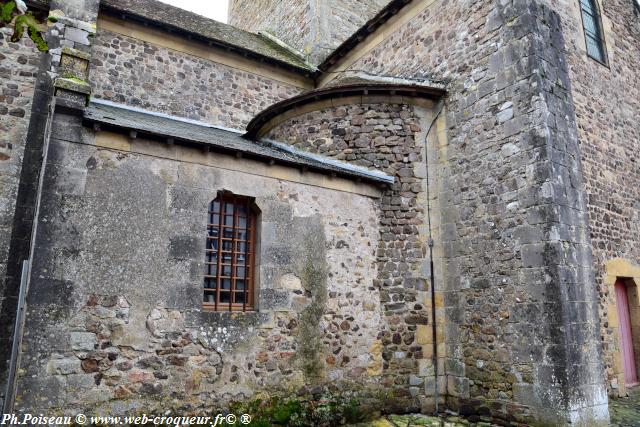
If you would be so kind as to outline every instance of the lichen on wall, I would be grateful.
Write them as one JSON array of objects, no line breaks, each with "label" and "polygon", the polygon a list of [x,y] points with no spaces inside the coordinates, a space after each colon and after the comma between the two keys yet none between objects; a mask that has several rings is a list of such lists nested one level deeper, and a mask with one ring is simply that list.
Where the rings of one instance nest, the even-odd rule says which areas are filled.
[{"label": "lichen on wall", "polygon": [[[18,387],[18,410],[110,412],[120,414],[142,409],[211,410],[256,396],[309,392],[309,384],[338,393],[375,394],[379,387],[376,375],[362,376],[373,361],[366,351],[374,344],[380,327],[376,292],[371,291],[375,275],[374,250],[378,237],[376,201],[370,197],[208,166],[208,154],[196,148],[172,147],[196,162],[183,162],[167,157],[166,146],[139,137],[124,148],[96,138],[93,130],[66,126],[77,131],[65,134],[72,141],[51,139],[44,192],[29,299],[22,369]],[[244,313],[212,312],[201,309],[207,206],[221,189],[255,198],[260,223],[256,311]],[[54,382],[73,391],[66,393],[46,392]],[[365,300],[367,305],[366,314],[352,314]],[[146,155],[125,150],[144,147]],[[110,148],[97,147],[96,140]]]},{"label": "lichen on wall", "polygon": [[[428,404],[427,394],[432,392],[432,387],[426,387],[434,375],[431,340],[426,337],[425,330],[430,327],[430,307],[428,289],[427,229],[425,219],[425,169],[422,138],[423,122],[427,113],[415,106],[392,103],[380,103],[380,99],[368,104],[364,98],[362,104],[333,107],[305,113],[285,121],[271,130],[267,137],[286,142],[298,148],[385,172],[396,177],[396,182],[385,189],[378,203],[379,215],[375,220],[380,226],[380,239],[376,246],[371,246],[377,266],[376,276],[371,290],[378,299],[366,298],[353,314],[332,325],[332,330],[349,332],[348,338],[356,340],[353,345],[366,348],[368,355],[366,364],[350,375],[381,377],[383,385],[396,401],[401,402],[400,407],[421,408]],[[374,339],[365,342],[357,341],[358,332],[351,323],[360,316],[379,318],[381,327]],[[349,252],[349,242],[338,233],[331,237],[332,244]],[[328,354],[327,361],[329,365],[339,365],[345,361],[343,354]],[[337,346],[348,345],[338,333]],[[352,279],[361,283],[364,278],[356,274]]]},{"label": "lichen on wall", "polygon": [[315,229],[309,229],[303,239],[302,250],[298,255],[299,259],[300,276],[305,295],[309,299],[309,303],[299,315],[298,352],[296,356],[307,379],[312,382],[321,378],[324,372],[324,354],[326,350],[323,345],[320,325],[326,309],[327,295],[327,279],[328,273],[326,263],[324,231],[320,226]]}]

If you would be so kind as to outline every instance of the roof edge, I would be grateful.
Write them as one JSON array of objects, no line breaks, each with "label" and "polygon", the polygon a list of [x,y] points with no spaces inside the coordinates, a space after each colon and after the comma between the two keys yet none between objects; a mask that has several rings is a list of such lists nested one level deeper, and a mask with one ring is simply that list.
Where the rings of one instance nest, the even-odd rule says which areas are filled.
[{"label": "roof edge", "polygon": [[273,146],[280,150],[285,151],[300,157],[319,162],[327,165],[331,165],[335,167],[346,171],[350,171],[367,178],[380,182],[388,184],[392,184],[396,181],[394,177],[383,172],[368,169],[359,166],[329,158],[299,149],[285,143],[269,139],[261,139],[260,143]]},{"label": "roof edge", "polygon": [[[262,62],[263,61],[310,78],[313,78],[317,72],[315,68],[309,68],[295,65],[270,56],[261,54],[252,50],[248,49],[213,38],[204,36],[196,32],[190,31],[185,28],[138,14],[132,12],[119,9],[103,2],[100,2],[100,9],[114,16],[127,17],[130,19],[137,20],[145,25],[153,25],[185,36],[192,39],[207,43],[208,45],[213,46],[239,54]],[[280,46],[279,46],[280,49],[287,50]],[[292,54],[289,50],[288,54]]]},{"label": "roof edge", "polygon": [[446,94],[445,84],[433,82],[392,83],[371,81],[370,82],[327,87],[310,91],[276,103],[256,115],[249,123],[244,137],[248,139],[254,139],[258,138],[263,127],[272,119],[286,112],[308,104],[328,99],[358,96],[404,96],[412,98],[419,97],[419,98],[440,99]]},{"label": "roof edge", "polygon": [[274,35],[267,31],[259,31],[257,34],[265,39],[270,43],[277,45],[278,47],[287,51],[291,54],[295,56],[301,61],[306,64],[307,67],[314,72],[314,73],[318,71],[317,67],[313,64],[309,62],[303,53],[289,45]]},{"label": "roof edge", "polygon": [[[395,178],[383,172],[372,170],[301,150],[281,142],[270,140],[254,141],[243,138],[240,131],[167,114],[155,112],[108,101],[92,99],[83,114],[85,121],[102,124],[112,129],[120,129],[125,132],[133,131],[154,137],[165,138],[178,141],[205,146],[209,149],[227,151],[246,154],[250,157],[262,158],[292,167],[314,170],[322,174],[333,176],[337,175],[352,180],[363,181],[379,185],[389,185],[395,183]],[[239,148],[213,142],[202,137],[190,138],[182,135],[166,134],[155,129],[145,127],[140,119],[145,116],[153,117],[172,122],[178,122],[190,125],[222,132],[223,139],[230,138],[236,138],[248,145],[245,150]],[[120,121],[111,112],[108,117],[93,113],[92,105],[111,108],[115,112],[119,110],[139,114],[138,118],[125,124]],[[271,154],[263,150],[271,150]],[[253,143],[255,148],[251,148]]]},{"label": "roof edge", "polygon": [[340,45],[321,63],[317,67],[316,78],[323,74],[334,64],[340,59],[345,56],[356,46],[369,35],[374,32],[413,0],[391,0],[381,11],[368,21],[346,40]]},{"label": "roof edge", "polygon": [[91,97],[90,104],[95,104],[107,106],[157,117],[184,123],[192,124],[204,127],[221,130],[237,134],[243,134],[244,132],[238,129],[215,125],[201,121],[153,111],[137,107],[127,105],[104,99]]}]

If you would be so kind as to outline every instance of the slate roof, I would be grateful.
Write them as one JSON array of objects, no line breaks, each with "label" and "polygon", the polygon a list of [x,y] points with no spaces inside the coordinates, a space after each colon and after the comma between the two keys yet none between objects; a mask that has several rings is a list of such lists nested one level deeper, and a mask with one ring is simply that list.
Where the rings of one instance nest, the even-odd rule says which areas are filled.
[{"label": "slate roof", "polygon": [[190,36],[208,41],[212,41],[221,46],[271,60],[299,71],[312,73],[313,69],[299,57],[265,37],[235,27],[155,0],[101,0],[101,7],[105,10],[122,15],[136,18],[142,21],[177,30]]},{"label": "slate roof", "polygon": [[318,65],[318,74],[327,70],[334,64],[349,53],[352,49],[368,36],[374,32],[388,21],[392,17],[397,14],[400,10],[411,2],[411,0],[390,0],[377,14],[362,26],[352,35],[333,51],[322,63]]},{"label": "slate roof", "polygon": [[[330,54],[317,68],[309,64],[293,52],[261,35],[252,33],[218,21],[154,0],[100,0],[101,8],[121,16],[132,17],[147,24],[151,23],[221,47],[247,54],[255,59],[269,61],[309,76],[319,76],[370,34],[376,30],[412,0],[390,0],[384,8]],[[41,8],[47,8],[50,0],[26,0],[29,5]]]},{"label": "slate roof", "polygon": [[215,150],[239,153],[244,155],[296,167],[303,167],[323,173],[332,174],[384,184],[392,184],[395,178],[382,172],[370,170],[300,150],[286,144],[275,141],[255,141],[244,138],[241,131],[219,127],[196,121],[144,110],[107,101],[93,99],[83,113],[85,120],[129,131],[134,130],[141,133],[166,138],[174,138],[176,142],[183,141],[207,145]]}]

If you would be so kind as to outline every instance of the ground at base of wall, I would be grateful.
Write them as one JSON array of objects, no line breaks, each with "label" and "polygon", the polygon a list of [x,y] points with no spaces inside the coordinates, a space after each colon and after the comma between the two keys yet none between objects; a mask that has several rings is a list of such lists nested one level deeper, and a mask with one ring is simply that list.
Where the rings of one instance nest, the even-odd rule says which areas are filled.
[{"label": "ground at base of wall", "polygon": [[611,421],[611,425],[617,427],[640,427],[640,387],[635,387],[629,391],[629,396],[624,398],[619,398],[611,399],[609,407]]},{"label": "ground at base of wall", "polygon": [[458,416],[432,416],[417,414],[411,414],[407,415],[389,415],[370,422],[358,424],[350,427],[406,427],[410,426],[441,427],[469,427],[473,426],[482,427],[498,427],[497,425],[486,422],[473,422]]}]

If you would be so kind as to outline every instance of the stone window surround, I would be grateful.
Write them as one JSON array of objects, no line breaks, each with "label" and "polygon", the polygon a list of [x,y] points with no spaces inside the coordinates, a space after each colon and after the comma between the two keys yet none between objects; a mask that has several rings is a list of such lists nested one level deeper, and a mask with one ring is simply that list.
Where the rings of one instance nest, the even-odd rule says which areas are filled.
[{"label": "stone window surround", "polygon": [[[253,198],[223,190],[209,203],[208,217],[213,219],[207,225],[207,244],[205,256],[205,264],[211,258],[209,244],[210,237],[209,232],[214,228],[218,229],[217,265],[215,271],[214,278],[207,276],[206,273],[211,273],[210,269],[205,272],[204,283],[205,295],[210,296],[206,292],[206,282],[212,280],[216,282],[215,288],[218,292],[213,295],[214,299],[213,305],[207,300],[203,301],[203,309],[211,311],[254,311],[256,306],[255,302],[257,289],[255,285],[258,280],[258,264],[259,257],[256,253],[256,249],[259,248],[259,230],[260,213]],[[220,286],[223,277],[222,270],[221,255],[223,251],[224,236],[222,230],[227,228],[226,220],[227,214],[225,210],[230,203],[234,206],[233,216],[232,261],[230,268],[230,296],[233,297],[233,290],[237,290],[237,272],[238,266],[234,256],[237,249],[237,245],[240,241],[236,234],[236,221],[240,218],[245,218],[246,235],[245,240],[245,262],[243,268],[244,289],[243,304],[222,302]],[[238,207],[241,203],[247,210],[246,217],[238,216]],[[218,211],[212,206],[218,201]],[[216,216],[218,216],[218,227],[215,226]]]},{"label": "stone window surround", "polygon": [[598,33],[600,48],[602,51],[603,60],[602,61],[589,53],[587,45],[587,40],[588,36],[584,24],[583,16],[585,12],[582,6],[582,0],[578,0],[579,4],[580,21],[580,25],[582,25],[584,37],[583,38],[585,51],[588,58],[592,59],[597,62],[606,67],[609,68],[609,57],[607,46],[607,40],[606,33],[607,33],[604,22],[602,10],[602,6],[599,0],[586,0],[591,2],[596,14],[594,17],[596,22]]},{"label": "stone window surround", "polygon": [[[610,299],[607,311],[607,319],[613,335],[615,337],[612,351],[614,359],[612,364],[613,376],[618,381],[618,396],[622,397],[627,395],[624,377],[624,369],[620,350],[619,335],[619,322],[615,297],[615,291],[614,286],[617,279],[622,278],[633,281],[637,286],[640,285],[640,266],[630,260],[622,258],[614,258],[605,262],[605,274],[603,282],[610,295]],[[635,303],[636,308],[640,308],[640,295],[636,291],[637,300]],[[630,309],[633,302],[629,301]],[[631,297],[634,293],[629,294]]]}]

